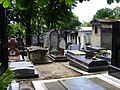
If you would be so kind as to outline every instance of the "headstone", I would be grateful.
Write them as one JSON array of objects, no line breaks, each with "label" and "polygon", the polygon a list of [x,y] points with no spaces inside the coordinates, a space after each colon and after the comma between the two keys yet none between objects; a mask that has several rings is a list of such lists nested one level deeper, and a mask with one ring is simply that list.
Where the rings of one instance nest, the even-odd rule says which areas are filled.
[{"label": "headstone", "polygon": [[63,37],[60,38],[59,46],[60,54],[64,55],[64,51],[66,48],[66,43]]},{"label": "headstone", "polygon": [[[65,48],[65,45],[60,45],[59,44],[59,36],[57,31],[54,30],[50,32],[50,37],[49,35],[50,41],[49,53],[48,58],[49,58],[54,61],[68,61],[67,57],[63,55],[65,54],[62,53],[64,53],[63,49]],[[59,50],[59,45],[60,47],[60,48]],[[65,41],[60,41],[63,42]],[[60,51],[61,48],[61,53]]]},{"label": "headstone", "polygon": [[58,32],[54,30],[52,32],[51,30],[50,37],[50,43],[49,52],[53,54],[57,54],[59,52],[58,49],[59,39]]},{"label": "headstone", "polygon": [[37,35],[34,34],[32,37],[32,45],[37,45],[38,41],[37,40]]},{"label": "headstone", "polygon": [[43,35],[43,47],[45,48],[49,48],[50,44],[50,38],[49,40],[50,36],[49,38],[51,30],[48,30],[44,32]]}]

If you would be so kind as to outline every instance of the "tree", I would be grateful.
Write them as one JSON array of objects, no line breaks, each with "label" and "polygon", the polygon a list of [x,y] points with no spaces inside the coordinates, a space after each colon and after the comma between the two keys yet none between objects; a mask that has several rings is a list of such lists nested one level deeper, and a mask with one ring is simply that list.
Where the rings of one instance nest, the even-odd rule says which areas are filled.
[{"label": "tree", "polygon": [[[19,8],[24,9],[25,9],[31,6],[31,5],[34,1],[38,1],[36,2],[38,3],[42,6],[47,5],[45,4],[51,0],[29,0],[29,3],[28,0],[0,0],[0,4],[3,4],[4,9],[5,8],[9,8],[7,7],[11,6],[11,1],[16,1],[16,4]],[[78,1],[76,0],[55,0],[57,1],[61,1],[59,2],[65,1],[66,4],[71,5],[76,1]],[[110,4],[114,2],[115,1],[118,3],[120,2],[120,0],[111,0],[107,0],[107,3]],[[82,3],[83,1],[87,1],[85,0],[78,0],[80,3]],[[89,1],[91,0],[86,0]]]},{"label": "tree", "polygon": [[81,23],[76,15],[72,14],[68,17],[70,18],[66,18],[68,19],[62,22],[60,22],[59,26],[58,26],[60,30],[77,30],[81,25]]},{"label": "tree", "polygon": [[114,13],[112,9],[108,8],[103,8],[99,10],[96,12],[96,13],[93,17],[93,18],[106,19],[115,19]]},{"label": "tree", "polygon": [[115,17],[116,20],[120,20],[120,7],[116,6],[118,7],[116,7],[113,9],[113,13]]},{"label": "tree", "polygon": [[90,22],[83,22],[81,26],[86,27],[91,27],[91,26]]},{"label": "tree", "polygon": [[68,5],[63,1],[60,2],[59,0],[51,0],[42,8],[43,12],[43,17],[46,23],[47,28],[50,29],[56,29],[56,26],[60,24],[60,22],[67,20],[68,17],[69,19],[69,17],[72,13],[72,9],[71,11],[72,7],[73,6]]}]

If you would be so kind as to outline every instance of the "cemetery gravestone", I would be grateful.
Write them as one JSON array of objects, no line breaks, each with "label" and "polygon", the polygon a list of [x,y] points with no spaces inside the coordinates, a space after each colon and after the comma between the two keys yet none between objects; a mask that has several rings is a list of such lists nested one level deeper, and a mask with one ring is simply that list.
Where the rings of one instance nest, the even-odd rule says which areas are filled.
[{"label": "cemetery gravestone", "polygon": [[50,42],[49,53],[48,58],[49,58],[54,61],[68,61],[67,57],[61,54],[59,50],[59,36],[57,31],[53,30],[54,31],[51,31],[49,38],[50,36]]},{"label": "cemetery gravestone", "polygon": [[49,49],[50,53],[57,54],[59,52],[58,49],[58,39],[59,41],[58,32],[56,31],[52,31],[50,34],[50,51]]},{"label": "cemetery gravestone", "polygon": [[63,37],[61,37],[59,44],[59,46],[60,54],[64,55],[64,50],[66,49],[66,45],[65,41]]},{"label": "cemetery gravestone", "polygon": [[43,39],[43,47],[45,48],[49,48],[50,44],[50,38],[49,40],[50,36],[49,38],[51,30],[46,30],[48,31],[44,32]]},{"label": "cemetery gravestone", "polygon": [[38,41],[37,40],[37,35],[34,34],[32,37],[32,45],[37,45]]}]

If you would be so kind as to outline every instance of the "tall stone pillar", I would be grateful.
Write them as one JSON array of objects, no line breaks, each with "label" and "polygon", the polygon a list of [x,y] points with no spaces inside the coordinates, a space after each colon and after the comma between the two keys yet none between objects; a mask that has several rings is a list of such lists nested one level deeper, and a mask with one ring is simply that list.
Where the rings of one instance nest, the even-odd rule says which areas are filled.
[{"label": "tall stone pillar", "polygon": [[1,64],[0,69],[1,69],[0,74],[4,73],[5,71],[8,67],[8,53],[7,50],[8,52],[8,47],[7,42],[8,44],[7,33],[7,28],[6,24],[7,26],[6,17],[6,8],[5,10],[1,4],[0,7],[0,60]]},{"label": "tall stone pillar", "polygon": [[115,77],[120,79],[120,22],[113,22],[112,31],[112,54],[111,65],[109,65],[109,75],[111,75]]}]

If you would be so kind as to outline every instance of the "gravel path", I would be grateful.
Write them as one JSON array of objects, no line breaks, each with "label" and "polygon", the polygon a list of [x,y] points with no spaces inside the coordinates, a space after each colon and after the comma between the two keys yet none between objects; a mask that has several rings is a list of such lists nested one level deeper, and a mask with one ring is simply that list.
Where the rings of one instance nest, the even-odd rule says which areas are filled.
[{"label": "gravel path", "polygon": [[44,79],[48,80],[49,79],[58,79],[62,78],[77,77],[83,75],[67,67],[65,67],[62,63],[64,62],[60,63],[62,62],[52,62],[54,63],[47,64],[37,65],[35,66],[38,72],[42,74],[44,78]]}]

